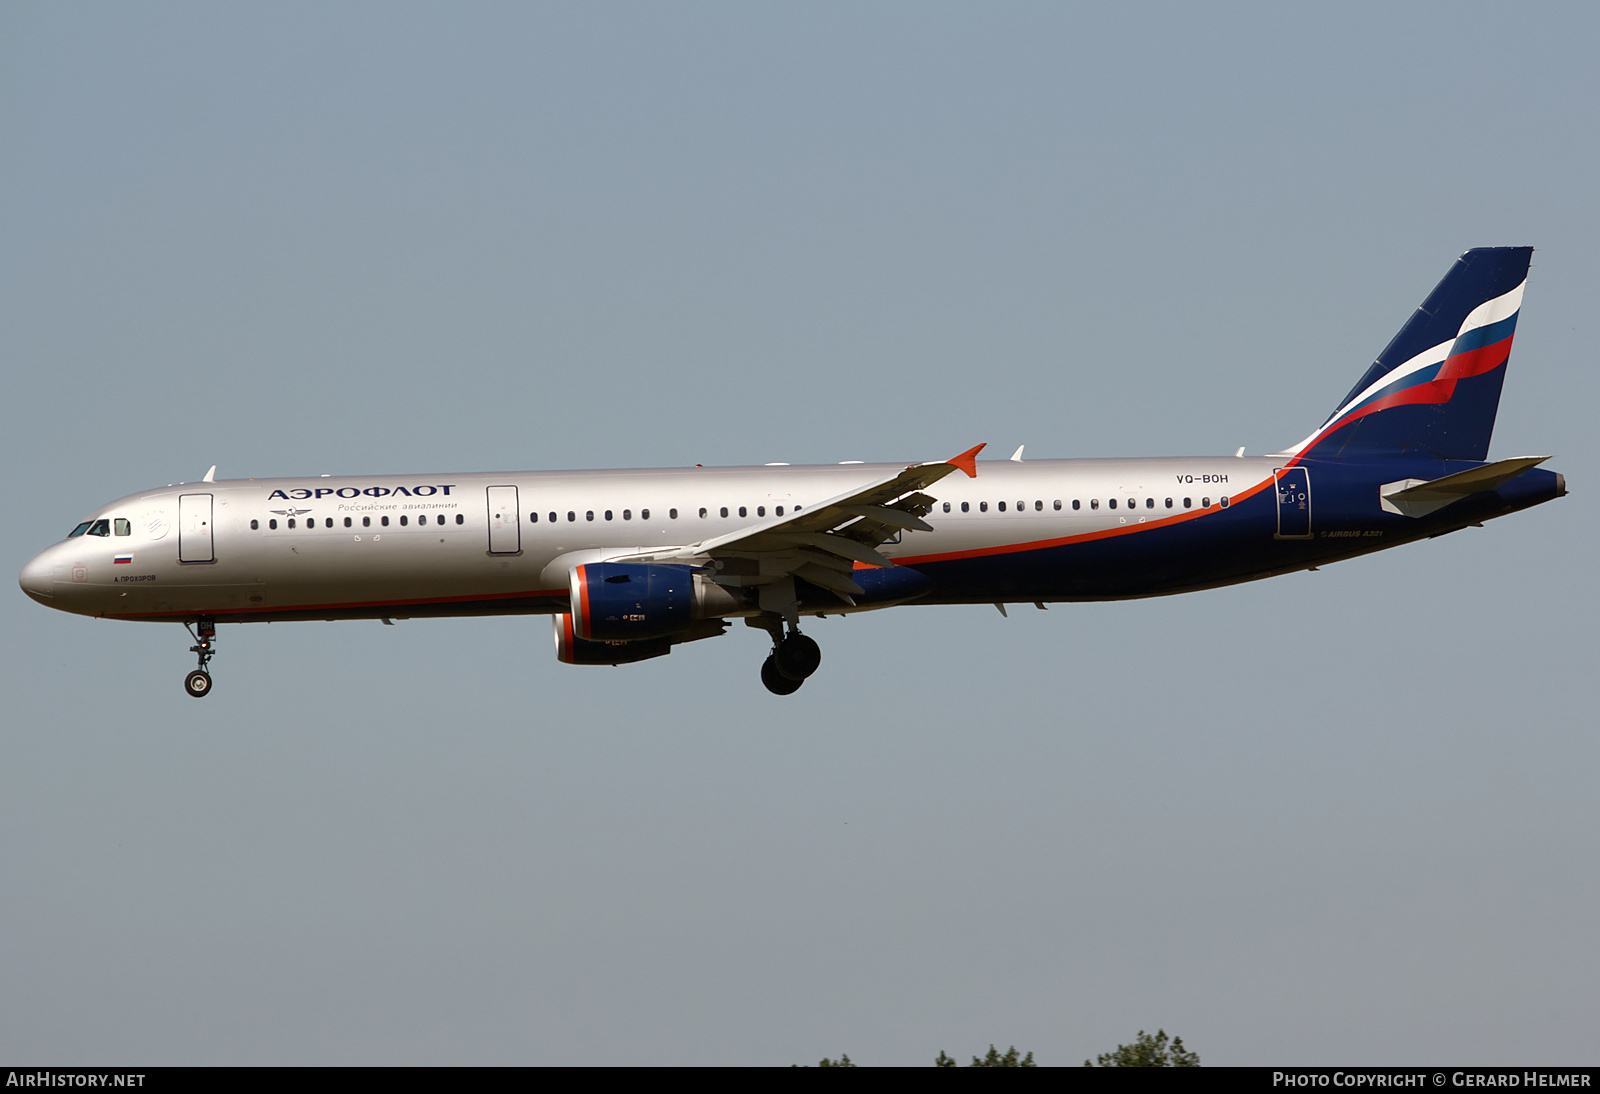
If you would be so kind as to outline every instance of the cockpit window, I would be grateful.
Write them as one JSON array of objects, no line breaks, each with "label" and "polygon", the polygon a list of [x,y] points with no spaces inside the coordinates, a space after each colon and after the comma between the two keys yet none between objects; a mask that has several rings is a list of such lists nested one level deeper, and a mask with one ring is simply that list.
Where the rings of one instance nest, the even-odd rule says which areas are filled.
[{"label": "cockpit window", "polygon": [[123,518],[114,518],[114,532],[116,536],[127,536],[131,535],[131,524],[130,520]]},{"label": "cockpit window", "polygon": [[87,533],[89,535],[105,537],[111,534],[109,520],[105,519],[94,521]]},{"label": "cockpit window", "polygon": [[74,528],[69,534],[68,538],[74,538],[85,534],[89,529],[93,523],[92,521],[85,521]]}]

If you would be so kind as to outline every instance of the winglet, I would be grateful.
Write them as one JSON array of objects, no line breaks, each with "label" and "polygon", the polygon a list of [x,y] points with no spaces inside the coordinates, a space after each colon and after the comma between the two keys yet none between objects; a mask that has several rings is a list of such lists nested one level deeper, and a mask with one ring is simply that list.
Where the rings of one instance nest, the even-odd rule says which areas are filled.
[{"label": "winglet", "polygon": [[963,472],[970,478],[976,478],[976,469],[975,464],[977,455],[988,443],[984,442],[944,462],[956,467]]}]

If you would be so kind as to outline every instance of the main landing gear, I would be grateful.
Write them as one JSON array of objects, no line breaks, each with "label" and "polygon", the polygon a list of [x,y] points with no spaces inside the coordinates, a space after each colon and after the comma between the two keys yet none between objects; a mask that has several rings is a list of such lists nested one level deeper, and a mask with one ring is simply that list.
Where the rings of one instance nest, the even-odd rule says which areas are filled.
[{"label": "main landing gear", "polygon": [[184,687],[187,694],[197,698],[204,697],[209,694],[212,688],[212,679],[207,670],[208,663],[215,654],[216,625],[213,621],[202,619],[197,621],[194,629],[185,621],[185,627],[196,641],[196,645],[190,647],[190,651],[196,653],[198,658],[198,667],[185,677]]},{"label": "main landing gear", "polygon": [[763,664],[760,672],[762,683],[771,693],[787,696],[798,690],[806,678],[815,673],[820,665],[821,651],[817,643],[794,628],[789,629],[786,636],[776,628],[772,631],[775,647]]}]

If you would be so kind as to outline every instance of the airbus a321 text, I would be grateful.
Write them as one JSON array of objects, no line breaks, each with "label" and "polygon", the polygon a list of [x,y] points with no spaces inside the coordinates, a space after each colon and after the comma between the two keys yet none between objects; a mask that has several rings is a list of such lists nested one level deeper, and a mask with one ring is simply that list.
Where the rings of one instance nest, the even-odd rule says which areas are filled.
[{"label": "airbus a321 text", "polygon": [[272,620],[391,619],[539,613],[553,618],[556,655],[570,665],[617,665],[669,654],[675,645],[720,636],[735,618],[771,636],[760,679],[775,694],[791,694],[820,666],[821,650],[800,628],[802,617],[853,613],[905,604],[1047,603],[1125,599],[1199,590],[1302,570],[1481,523],[1565,495],[1563,476],[1538,467],[1547,456],[1488,460],[1489,445],[1530,261],[1531,247],[1473,249],[1463,254],[1322,426],[1293,448],[1259,457],[975,461],[982,444],[943,462],[349,477],[199,482],[140,492],[101,507],[22,569],[22,590],[45,606],[91,617],[184,623],[200,663],[184,681],[188,695],[208,695],[217,624]]}]

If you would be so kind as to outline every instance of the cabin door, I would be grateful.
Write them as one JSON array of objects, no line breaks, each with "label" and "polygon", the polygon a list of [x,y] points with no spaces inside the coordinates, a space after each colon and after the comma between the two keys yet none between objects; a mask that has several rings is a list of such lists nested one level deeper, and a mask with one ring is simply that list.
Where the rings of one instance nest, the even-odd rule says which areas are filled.
[{"label": "cabin door", "polygon": [[180,562],[215,562],[213,531],[213,495],[209,493],[179,495],[179,525],[178,548]]},{"label": "cabin door", "polygon": [[514,486],[491,486],[486,489],[489,520],[489,554],[516,554],[521,552],[518,489]]},{"label": "cabin door", "polygon": [[1275,469],[1278,524],[1277,539],[1312,539],[1308,469],[1303,466],[1296,467]]}]

